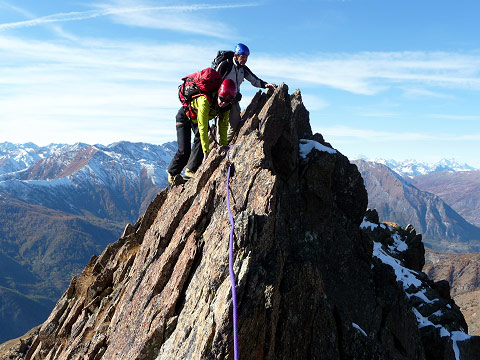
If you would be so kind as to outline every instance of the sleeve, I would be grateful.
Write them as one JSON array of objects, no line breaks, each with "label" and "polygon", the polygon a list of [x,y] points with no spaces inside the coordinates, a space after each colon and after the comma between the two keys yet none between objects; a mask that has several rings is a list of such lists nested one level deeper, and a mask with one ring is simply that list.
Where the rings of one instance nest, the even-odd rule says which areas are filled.
[{"label": "sleeve", "polygon": [[218,126],[219,126],[220,144],[222,146],[227,146],[228,144],[227,136],[228,130],[228,128],[230,109],[222,114],[223,116],[220,120]]},{"label": "sleeve", "polygon": [[200,96],[193,100],[197,102],[197,121],[201,144],[204,153],[209,152],[209,145],[210,145],[208,133],[209,123],[209,118],[210,104],[205,96]]},{"label": "sleeve", "polygon": [[260,79],[246,66],[244,66],[244,76],[254,87],[261,88],[265,88],[267,83],[264,81]]}]

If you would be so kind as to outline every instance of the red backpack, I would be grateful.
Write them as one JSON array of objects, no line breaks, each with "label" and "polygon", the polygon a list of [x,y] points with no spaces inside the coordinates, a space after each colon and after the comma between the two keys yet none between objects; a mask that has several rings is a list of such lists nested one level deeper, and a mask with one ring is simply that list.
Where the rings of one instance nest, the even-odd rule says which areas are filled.
[{"label": "red backpack", "polygon": [[222,77],[220,73],[210,67],[186,76],[182,78],[183,82],[179,87],[178,96],[182,106],[186,108],[185,112],[188,117],[193,120],[197,117],[191,106],[192,99],[201,96],[205,96],[210,104],[212,101],[212,93],[218,90],[222,82]]}]

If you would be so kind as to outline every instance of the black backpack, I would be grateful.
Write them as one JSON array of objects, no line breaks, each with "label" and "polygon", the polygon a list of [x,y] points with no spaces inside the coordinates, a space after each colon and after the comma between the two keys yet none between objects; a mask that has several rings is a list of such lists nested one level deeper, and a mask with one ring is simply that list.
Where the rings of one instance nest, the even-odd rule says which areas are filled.
[{"label": "black backpack", "polygon": [[[216,69],[217,69],[220,63],[226,60],[228,60],[233,64],[234,51],[223,50],[219,50],[216,56],[212,62],[211,68]],[[222,74],[223,77],[226,74]],[[230,65],[229,68],[231,69]]]}]

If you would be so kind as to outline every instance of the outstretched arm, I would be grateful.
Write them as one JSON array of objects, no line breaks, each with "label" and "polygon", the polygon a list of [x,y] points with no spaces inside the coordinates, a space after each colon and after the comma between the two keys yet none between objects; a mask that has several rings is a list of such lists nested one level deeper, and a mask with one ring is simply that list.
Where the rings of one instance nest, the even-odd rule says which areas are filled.
[{"label": "outstretched arm", "polygon": [[245,79],[246,79],[254,86],[260,88],[264,88],[275,89],[276,85],[271,83],[268,83],[264,81],[259,78],[246,66],[244,66],[244,73]]}]

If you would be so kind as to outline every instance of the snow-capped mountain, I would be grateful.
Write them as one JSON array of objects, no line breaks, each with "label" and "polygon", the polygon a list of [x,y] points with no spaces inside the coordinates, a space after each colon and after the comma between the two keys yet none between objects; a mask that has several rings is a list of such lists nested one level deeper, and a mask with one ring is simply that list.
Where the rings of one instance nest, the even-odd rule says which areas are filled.
[{"label": "snow-capped mountain", "polygon": [[42,158],[41,153],[39,153],[39,147],[32,143],[16,145],[6,142],[4,143],[0,143],[0,174],[19,171],[28,167]]},{"label": "snow-capped mountain", "polygon": [[[167,185],[166,168],[173,155],[170,144],[156,145],[141,143],[119,142],[107,146],[78,143],[73,145],[55,144],[40,148],[34,144],[15,145],[10,143],[1,143],[0,178],[0,196],[14,199],[70,213],[79,214],[86,210],[102,218],[115,218],[122,213],[123,220],[135,220],[143,208],[144,202],[149,202],[156,191]],[[132,214],[132,208],[137,210]]]},{"label": "snow-capped mountain", "polygon": [[[144,211],[161,188],[167,186],[167,176],[165,170],[176,149],[175,143],[156,145],[141,143],[119,142],[107,146],[79,143],[71,145],[56,144],[40,147],[31,143],[18,145],[7,143],[0,143],[0,291],[0,325],[4,328],[9,328],[8,337],[0,331],[0,343],[12,336],[17,336],[45,319],[56,300],[72,278],[89,260],[93,254],[99,254],[110,243],[120,237],[127,222],[134,222]],[[11,302],[18,304],[18,310],[10,311]],[[37,314],[32,324],[31,312]],[[13,322],[16,326],[5,325]]]},{"label": "snow-capped mountain", "polygon": [[435,163],[430,163],[418,162],[415,160],[410,160],[398,161],[390,159],[375,159],[371,160],[363,157],[359,157],[360,159],[385,165],[400,175],[408,177],[412,177],[424,175],[436,172],[446,171],[455,172],[477,170],[477,169],[465,163],[460,163],[453,159],[443,159]]},{"label": "snow-capped mountain", "polygon": [[[95,145],[90,145],[82,143],[77,143],[73,145],[59,144],[53,144],[43,147],[30,143],[24,144],[0,143],[0,176],[0,181],[8,179],[33,180],[52,180],[71,175],[84,166],[90,167],[114,162],[134,172],[142,168],[147,168],[154,182],[160,184],[165,176],[162,173],[165,163],[170,161],[173,153],[171,144],[157,145],[142,143],[134,143],[123,141],[104,146],[99,144]],[[91,170],[101,170],[97,168]]]},{"label": "snow-capped mountain", "polygon": [[25,169],[45,158],[68,151],[69,149],[73,151],[76,148],[85,147],[89,145],[79,143],[74,145],[58,144],[51,144],[47,146],[40,147],[32,143],[18,144],[14,144],[7,142],[0,143],[0,175],[20,171]]}]

